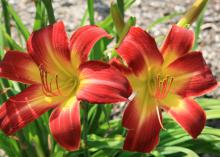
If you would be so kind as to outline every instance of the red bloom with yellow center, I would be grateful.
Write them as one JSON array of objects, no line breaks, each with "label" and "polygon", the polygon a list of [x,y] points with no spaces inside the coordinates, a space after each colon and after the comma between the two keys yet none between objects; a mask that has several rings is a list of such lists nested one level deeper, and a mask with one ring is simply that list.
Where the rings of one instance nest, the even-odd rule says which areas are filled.
[{"label": "red bloom with yellow center", "polygon": [[69,150],[75,150],[79,148],[81,127],[80,126],[80,116],[79,107],[80,101],[87,101],[93,103],[114,103],[126,101],[131,92],[129,84],[126,78],[119,72],[109,65],[105,63],[97,61],[87,61],[88,54],[93,46],[100,38],[104,37],[111,38],[104,30],[95,26],[85,26],[78,29],[72,36],[69,44],[62,21],[32,33],[27,43],[27,47],[28,53],[24,53],[15,51],[8,51],[3,59],[0,63],[0,77],[6,78],[31,85],[19,94],[12,97],[0,107],[0,127],[8,136],[22,128],[28,123],[36,119],[42,114],[50,109],[54,109],[50,117],[50,129],[56,141],[62,146]]},{"label": "red bloom with yellow center", "polygon": [[217,87],[217,83],[210,70],[203,58],[201,52],[194,52],[190,51],[192,47],[194,39],[194,35],[192,31],[179,27],[174,25],[171,29],[160,51],[158,48],[155,41],[148,33],[137,27],[132,27],[117,50],[119,54],[127,63],[128,67],[123,66],[118,60],[113,60],[111,63],[124,73],[130,82],[135,96],[133,100],[128,105],[124,113],[122,122],[124,127],[127,128],[127,134],[124,145],[124,149],[130,151],[149,152],[159,143],[159,133],[161,128],[163,127],[162,123],[161,108],[165,111],[187,132],[195,139],[201,132],[205,125],[206,117],[203,110],[192,98],[196,96],[200,96],[212,90]]}]

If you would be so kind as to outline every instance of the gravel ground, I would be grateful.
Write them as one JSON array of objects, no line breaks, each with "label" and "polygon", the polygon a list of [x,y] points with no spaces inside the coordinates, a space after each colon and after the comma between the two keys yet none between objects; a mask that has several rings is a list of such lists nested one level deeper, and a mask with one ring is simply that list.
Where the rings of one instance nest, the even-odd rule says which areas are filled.
[{"label": "gravel ground", "polygon": [[[202,50],[207,62],[210,66],[212,70],[218,81],[220,80],[220,68],[219,63],[220,57],[219,53],[220,49],[220,0],[210,0],[208,6],[207,10],[205,13],[204,23],[202,26],[202,32],[200,35],[200,39],[199,50]],[[174,12],[183,12],[192,4],[193,0],[185,0],[183,4],[183,0],[136,0],[132,7],[126,12],[126,17],[133,16],[137,17],[137,24],[143,28],[145,28],[156,19],[164,16]],[[86,0],[62,0],[64,1],[57,0],[53,0],[53,6],[55,10],[55,14],[56,18],[65,22],[66,28],[69,33],[78,27],[79,27],[80,21],[83,15],[86,8]],[[35,9],[33,1],[29,0],[23,0],[19,1],[15,0],[9,0],[10,4],[12,4],[17,12],[20,16],[23,21],[28,27],[30,31],[32,27],[35,14]],[[95,18],[97,22],[107,16],[109,12],[110,1],[99,0],[95,0]],[[177,17],[166,23],[161,24],[153,28],[150,33],[154,36],[166,35],[170,26],[178,21],[179,17]],[[220,98],[220,89],[218,89],[210,94],[210,95],[216,98]]]}]

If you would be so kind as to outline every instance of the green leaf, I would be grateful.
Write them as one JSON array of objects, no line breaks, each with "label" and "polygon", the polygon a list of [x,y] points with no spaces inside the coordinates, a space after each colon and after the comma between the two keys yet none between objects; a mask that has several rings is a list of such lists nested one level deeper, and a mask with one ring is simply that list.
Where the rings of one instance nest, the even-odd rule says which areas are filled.
[{"label": "green leaf", "polygon": [[53,6],[52,5],[52,1],[50,0],[42,0],[43,3],[46,9],[47,13],[48,17],[47,15],[50,24],[52,24],[56,22],[54,14]]},{"label": "green leaf", "polygon": [[86,20],[89,14],[88,9],[86,9],[86,10],[81,21],[80,26],[84,26],[86,22]]},{"label": "green leaf", "polygon": [[11,46],[13,50],[17,50],[23,52],[25,51],[22,47],[13,40],[9,34],[7,34],[3,29],[3,34],[4,38]]},{"label": "green leaf", "polygon": [[124,18],[124,0],[117,0],[117,4],[120,12],[123,18]]},{"label": "green leaf", "polygon": [[37,0],[35,2],[36,11],[35,14],[35,19],[33,29],[35,31],[41,28],[41,1]]},{"label": "green leaf", "polygon": [[120,149],[122,148],[122,144],[124,139],[122,136],[118,135],[113,138],[103,138],[98,136],[94,134],[88,136],[88,143],[89,147],[91,150],[92,151],[96,151],[100,149],[108,148],[115,149]]},{"label": "green leaf", "polygon": [[161,147],[157,149],[162,152],[161,153],[161,154],[166,155],[173,154],[181,152],[187,155],[184,157],[199,157],[198,154],[197,154],[193,151],[189,149],[183,147],[175,146],[171,146],[169,147]]},{"label": "green leaf", "polygon": [[38,30],[43,27],[47,25],[47,23],[46,19],[47,19],[45,15],[46,10],[44,5],[41,0],[36,0],[35,3],[36,10],[35,15],[35,19],[33,29],[34,31]]},{"label": "green leaf", "polygon": [[[104,20],[96,24],[99,26],[105,29],[106,29],[111,25],[113,24],[113,20],[111,16],[112,15],[108,15]],[[124,3],[124,9],[126,10],[136,1],[134,0],[126,0]]]},{"label": "green leaf", "polygon": [[4,4],[8,12],[11,16],[15,22],[16,25],[23,36],[26,41],[28,39],[30,34],[28,30],[25,25],[24,25],[22,21],[13,8],[6,0],[2,0],[3,3],[4,1]]},{"label": "green leaf", "polygon": [[104,39],[100,39],[94,46],[92,50],[89,55],[89,59],[92,60],[104,60],[105,58],[104,59],[105,55],[103,53],[106,49],[108,45],[112,40],[110,39],[102,38]]},{"label": "green leaf", "polygon": [[0,138],[1,140],[0,145],[0,149],[3,149],[6,153],[8,156],[13,157],[20,157],[18,156],[22,157],[21,156],[18,144],[17,143],[15,140],[9,137],[5,136],[5,133],[4,135],[1,131],[0,134]]},{"label": "green leaf", "polygon": [[100,121],[99,121],[102,111],[102,107],[103,109],[102,105],[93,105],[93,106],[89,111],[89,117],[88,115],[89,119],[90,123],[89,122],[90,133],[94,133],[98,128],[99,124]]},{"label": "green leaf", "polygon": [[117,155],[116,154],[118,153],[118,150],[112,149],[102,149],[97,151],[91,156],[94,157],[111,157],[109,156],[113,157]]},{"label": "green leaf", "polygon": [[124,27],[121,34],[120,35],[119,41],[118,42],[116,46],[117,48],[119,46],[128,32],[130,28],[136,24],[136,18],[134,17],[130,17]]},{"label": "green leaf", "polygon": [[198,153],[196,154],[209,154],[211,157],[211,155],[215,155],[216,156],[220,154],[220,149],[219,147],[220,141],[216,141],[215,139],[211,140],[207,140],[212,138],[213,137],[208,137],[206,138],[202,138],[191,141],[191,140],[184,143],[183,144],[182,146],[186,147]]},{"label": "green leaf", "polygon": [[164,23],[174,18],[175,17],[176,17],[183,14],[183,13],[174,12],[174,13],[169,14],[165,16],[161,17],[157,19],[153,22],[147,27],[147,30],[151,30],[153,28],[157,25],[163,23]]},{"label": "green leaf", "polygon": [[87,4],[89,16],[89,20],[91,25],[94,25],[95,24],[94,17],[94,0],[87,0]]},{"label": "green leaf", "polygon": [[206,113],[207,119],[210,119],[208,120],[213,119],[220,119],[220,109],[215,109],[213,110],[207,110]]},{"label": "green leaf", "polygon": [[196,26],[194,30],[195,34],[195,38],[194,45],[192,49],[195,50],[198,48],[199,42],[199,36],[201,31],[201,27],[204,21],[204,17],[205,9],[207,7],[205,7],[202,12],[199,16],[196,22]]},{"label": "green leaf", "polygon": [[220,137],[220,129],[208,127],[205,127],[202,133],[202,134],[206,134],[218,136]]},{"label": "green leaf", "polygon": [[125,25],[123,17],[119,9],[117,4],[113,3],[111,5],[110,11],[113,21],[114,24],[117,31],[118,36],[120,36]]},{"label": "green leaf", "polygon": [[[0,60],[1,60],[4,54],[4,42],[3,31],[3,27],[2,23],[0,23]],[[1,21],[1,17],[2,17],[0,13],[0,21]]]},{"label": "green leaf", "polygon": [[6,31],[10,36],[11,34],[11,32],[10,27],[11,29],[10,24],[10,17],[7,7],[7,1],[3,0],[1,0],[3,14],[4,18],[4,22]]},{"label": "green leaf", "polygon": [[220,107],[219,103],[220,105],[220,100],[218,99],[203,98],[199,98],[195,100],[205,109],[210,109],[218,107]]}]

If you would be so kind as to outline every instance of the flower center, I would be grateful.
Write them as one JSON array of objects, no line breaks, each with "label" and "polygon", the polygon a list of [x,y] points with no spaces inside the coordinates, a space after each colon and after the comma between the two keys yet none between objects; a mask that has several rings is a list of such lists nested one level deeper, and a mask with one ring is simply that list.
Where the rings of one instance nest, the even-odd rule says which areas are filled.
[{"label": "flower center", "polygon": [[149,96],[156,98],[154,99],[160,100],[164,99],[169,93],[171,89],[174,79],[173,77],[165,74],[159,69],[150,69],[148,72],[148,76],[147,74],[145,82],[147,87],[145,91],[146,92],[148,92],[145,94],[151,95]]},{"label": "flower center", "polygon": [[[61,95],[61,93],[58,82],[58,75],[55,75],[55,77],[49,78],[48,72],[43,69],[42,66],[39,66],[40,76],[42,84],[42,90],[45,95],[49,97],[54,96]],[[55,85],[56,86],[56,90],[54,90],[53,86]]]},{"label": "flower center", "polygon": [[157,77],[155,83],[155,96],[156,98],[162,100],[160,99],[164,99],[167,96],[170,91],[174,78],[170,76],[166,76],[165,78],[161,77],[161,75],[157,75]]},{"label": "flower center", "polygon": [[42,90],[45,95],[49,97],[58,96],[66,96],[71,92],[75,93],[79,85],[79,81],[77,76],[74,76],[70,78],[64,78],[66,79],[59,77],[56,73],[56,75],[49,74],[46,70],[44,70],[42,66],[39,66],[40,75],[42,84]]}]

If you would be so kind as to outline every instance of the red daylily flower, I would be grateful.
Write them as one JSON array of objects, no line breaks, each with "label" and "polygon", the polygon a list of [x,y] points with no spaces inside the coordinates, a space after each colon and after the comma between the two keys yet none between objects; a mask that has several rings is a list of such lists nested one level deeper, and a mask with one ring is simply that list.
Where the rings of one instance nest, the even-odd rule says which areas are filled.
[{"label": "red daylily flower", "polygon": [[203,109],[191,97],[200,96],[212,90],[217,87],[217,83],[210,70],[204,60],[201,52],[194,52],[190,51],[192,47],[194,39],[194,35],[192,31],[179,27],[174,25],[170,31],[160,51],[158,48],[155,41],[147,32],[137,27],[132,27],[117,50],[119,54],[127,63],[128,67],[125,66],[119,63],[119,60],[112,60],[112,64],[125,74],[130,82],[135,95],[134,99],[129,103],[124,113],[122,122],[124,127],[127,128],[127,134],[124,145],[124,149],[129,151],[150,152],[159,143],[159,132],[162,127],[162,121],[161,108],[165,111],[187,132],[195,139],[201,132],[204,127],[206,121],[206,117]]},{"label": "red daylily flower", "polygon": [[0,107],[0,127],[8,136],[22,128],[28,123],[36,119],[42,114],[50,109],[54,109],[51,115],[49,124],[51,132],[57,142],[62,146],[68,150],[75,150],[79,148],[80,144],[80,131],[81,133],[79,107],[80,101],[87,101],[93,103],[114,103],[126,101],[131,92],[129,84],[125,77],[113,67],[105,63],[97,61],[87,61],[88,54],[93,46],[99,39],[104,37],[111,38],[104,30],[95,26],[85,26],[78,29],[72,36],[69,44],[63,23],[59,22],[32,33],[27,43],[27,47],[28,53],[24,53],[15,51],[8,51],[3,59],[0,63],[0,77],[9,79],[31,85],[19,94],[12,97]]}]

